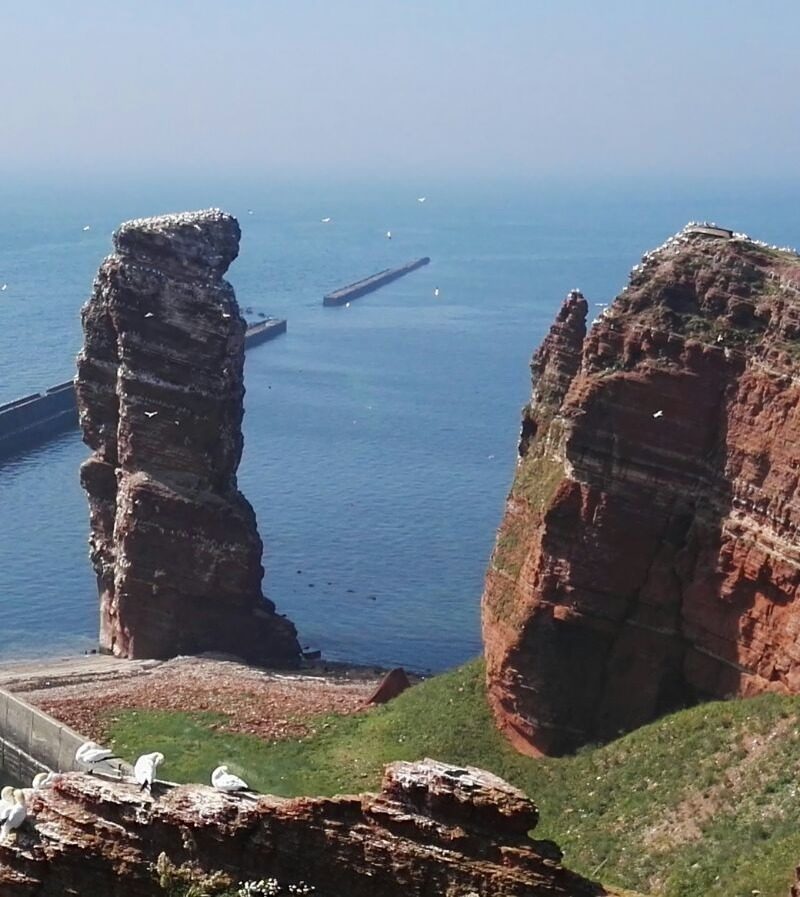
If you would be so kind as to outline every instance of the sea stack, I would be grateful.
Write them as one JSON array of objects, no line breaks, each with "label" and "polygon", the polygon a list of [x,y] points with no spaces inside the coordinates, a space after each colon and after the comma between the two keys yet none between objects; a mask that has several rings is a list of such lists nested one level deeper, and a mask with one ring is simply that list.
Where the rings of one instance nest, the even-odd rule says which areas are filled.
[{"label": "sea stack", "polygon": [[238,490],[236,474],[242,451],[244,324],[232,286],[222,277],[239,252],[240,227],[234,217],[215,209],[125,222],[114,234],[114,252],[101,264],[90,299],[82,309],[84,340],[75,381],[82,434],[93,455],[81,466],[81,482],[88,495],[91,527],[90,547],[100,595],[100,648],[124,658],[162,658],[211,650],[229,652],[252,661],[293,665],[300,655],[294,627],[262,594],[262,548],[252,507]]},{"label": "sea stack", "polygon": [[678,706],[707,698],[800,692],[800,504],[797,499],[800,460],[800,259],[792,250],[781,250],[717,227],[690,225],[636,265],[627,286],[587,329],[588,302],[573,290],[532,362],[533,398],[524,410],[517,469],[486,580],[482,609],[489,699],[499,725],[518,749],[529,754],[560,754],[592,741],[609,739]]}]

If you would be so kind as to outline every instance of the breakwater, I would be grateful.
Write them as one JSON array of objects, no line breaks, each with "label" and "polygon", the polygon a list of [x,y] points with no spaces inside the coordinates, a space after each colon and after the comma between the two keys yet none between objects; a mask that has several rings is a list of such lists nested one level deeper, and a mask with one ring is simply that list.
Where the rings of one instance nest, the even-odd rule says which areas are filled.
[{"label": "breakwater", "polygon": [[426,265],[430,262],[430,257],[422,257],[396,268],[386,269],[368,277],[355,282],[325,295],[323,301],[323,306],[341,306],[352,300],[372,292],[389,283],[417,269]]},{"label": "breakwater", "polygon": [[[34,393],[0,405],[0,462],[41,445],[61,434],[77,427],[78,421],[77,408],[73,382],[69,380],[58,384],[41,393]],[[248,326],[245,336],[245,347],[249,348],[267,341],[287,331],[286,319],[271,318]]]}]

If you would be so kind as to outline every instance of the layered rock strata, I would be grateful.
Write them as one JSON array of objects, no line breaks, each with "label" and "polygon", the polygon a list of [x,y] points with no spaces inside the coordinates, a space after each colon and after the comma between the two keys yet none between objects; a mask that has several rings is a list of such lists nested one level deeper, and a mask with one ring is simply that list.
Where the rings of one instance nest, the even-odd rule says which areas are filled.
[{"label": "layered rock strata", "polygon": [[610,738],[679,705],[705,698],[800,690],[800,561],[798,485],[800,459],[800,257],[718,229],[686,228],[636,266],[625,289],[587,330],[587,302],[577,290],[569,295],[532,363],[533,395],[523,414],[517,470],[487,576],[482,606],[489,698],[499,724],[518,749],[531,754],[565,752],[590,741]]},{"label": "layered rock strata", "polygon": [[217,209],[127,222],[114,234],[115,252],[101,264],[91,297],[82,310],[84,337],[75,383],[82,435],[93,454],[81,467],[81,482],[89,497],[91,559],[97,576],[101,607],[100,642],[102,650],[127,658],[161,658],[210,650],[226,651],[249,659],[283,664],[296,662],[299,652],[294,628],[262,594],[262,546],[252,508],[237,488],[236,472],[242,452],[244,323],[231,285],[222,277],[238,253],[240,232],[237,220]]},{"label": "layered rock strata", "polygon": [[312,884],[318,897],[499,897],[586,897],[611,893],[562,867],[559,849],[550,841],[532,841],[527,834],[538,823],[536,806],[518,790],[482,770],[457,768],[428,760],[417,763],[395,763],[387,768],[380,794],[287,800],[269,796],[251,799],[226,795],[204,786],[157,786],[154,799],[130,784],[78,774],[62,775],[54,787],[33,795],[30,819],[13,843],[0,845],[0,892],[6,897],[40,897],[99,894],[110,897],[160,897],[159,870],[172,869],[199,879],[221,874],[233,882],[273,877],[282,882]]}]

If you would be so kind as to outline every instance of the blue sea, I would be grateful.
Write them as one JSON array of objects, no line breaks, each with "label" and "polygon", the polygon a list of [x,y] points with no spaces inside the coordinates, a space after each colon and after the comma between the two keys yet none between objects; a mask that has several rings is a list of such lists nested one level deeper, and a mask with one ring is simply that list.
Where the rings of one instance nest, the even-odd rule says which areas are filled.
[{"label": "blue sea", "polygon": [[[337,660],[438,672],[480,653],[479,606],[483,577],[514,469],[520,410],[530,393],[529,360],[569,288],[580,287],[591,302],[607,302],[619,291],[640,255],[691,220],[709,219],[781,245],[800,245],[800,189],[759,184],[621,183],[563,184],[528,182],[269,183],[264,179],[79,182],[24,183],[0,187],[0,318],[0,402],[70,379],[81,340],[79,312],[117,224],[129,218],[216,205],[238,216],[243,232],[240,256],[228,273],[243,308],[288,318],[288,334],[247,352],[242,489],[256,510],[265,547],[265,591],[298,626],[302,644]],[[88,512],[78,481],[78,466],[88,453],[75,432],[0,467],[0,659],[70,655],[95,647],[98,600],[87,554]],[[432,264],[347,307],[322,308],[322,294],[365,275],[428,254]]]}]

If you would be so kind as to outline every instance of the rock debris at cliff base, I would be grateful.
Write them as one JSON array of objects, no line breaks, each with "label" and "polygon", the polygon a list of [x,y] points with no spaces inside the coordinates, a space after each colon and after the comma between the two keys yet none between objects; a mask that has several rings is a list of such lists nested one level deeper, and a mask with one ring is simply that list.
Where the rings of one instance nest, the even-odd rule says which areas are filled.
[{"label": "rock debris at cliff base", "polygon": [[167,657],[216,649],[264,663],[295,664],[300,654],[294,628],[262,594],[262,546],[252,508],[237,488],[236,473],[242,450],[244,323],[231,285],[222,277],[238,253],[240,232],[235,218],[214,209],[127,222],[114,234],[114,252],[100,266],[91,297],[82,310],[84,341],[75,382],[82,435],[93,454],[81,467],[81,481],[89,499],[91,556],[100,592],[100,646],[105,651],[127,658]]},{"label": "rock debris at cliff base", "polygon": [[499,724],[518,749],[528,753],[559,753],[633,728],[664,712],[703,698],[800,691],[800,561],[798,485],[800,470],[800,258],[792,251],[772,247],[722,229],[689,227],[649,254],[634,268],[628,285],[587,329],[588,303],[577,290],[569,296],[532,363],[533,398],[524,411],[517,469],[486,580],[482,610],[489,697]]}]

